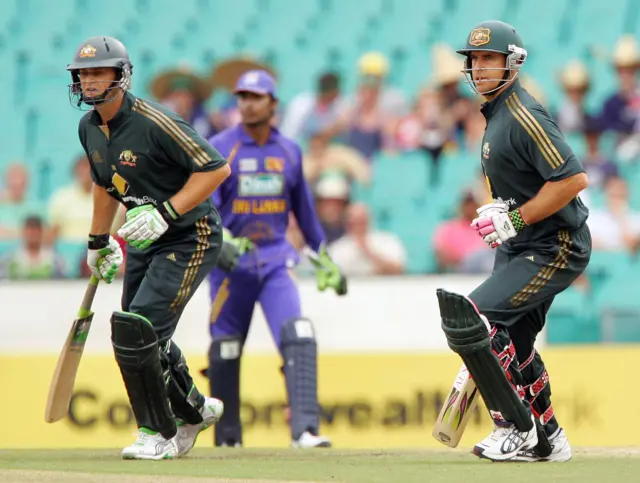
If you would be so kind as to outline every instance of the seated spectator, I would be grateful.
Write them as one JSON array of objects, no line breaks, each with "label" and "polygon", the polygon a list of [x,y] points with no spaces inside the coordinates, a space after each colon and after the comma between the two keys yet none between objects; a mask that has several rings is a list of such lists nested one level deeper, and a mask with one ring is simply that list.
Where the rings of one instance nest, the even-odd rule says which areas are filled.
[{"label": "seated spectator", "polygon": [[305,176],[310,183],[315,184],[327,171],[337,172],[351,181],[356,181],[361,184],[365,185],[370,183],[371,177],[371,168],[364,157],[356,150],[348,146],[332,143],[323,135],[317,132],[312,134],[309,140],[308,147],[303,160],[303,168]]},{"label": "seated spectator", "polygon": [[151,90],[156,99],[191,125],[205,140],[217,133],[204,106],[211,93],[211,88],[205,80],[187,69],[181,68],[162,73],[154,79],[151,85]]},{"label": "seated spectator", "polygon": [[590,79],[586,66],[581,62],[577,60],[571,60],[561,72],[560,80],[564,93],[564,98],[559,107],[555,116],[558,122],[559,127],[565,134],[574,133],[579,133],[585,131],[587,119],[586,98],[590,88]]},{"label": "seated spectator", "polygon": [[318,216],[326,237],[327,243],[331,243],[344,235],[345,231],[345,216],[350,197],[350,187],[348,182],[343,176],[339,175],[326,174],[318,182],[315,187],[315,195],[316,199],[315,203]]},{"label": "seated spectator", "polygon": [[49,215],[53,240],[58,239],[62,241],[84,243],[90,230],[93,209],[92,190],[93,185],[89,161],[84,154],[76,160],[73,171],[75,179],[73,183],[54,192],[49,203]]},{"label": "seated spectator", "polygon": [[45,233],[42,219],[36,216],[32,216],[25,219],[22,235],[22,247],[11,253],[0,264],[0,277],[12,280],[31,280],[61,278],[64,273],[64,262],[50,247],[45,246]]},{"label": "seated spectator", "polygon": [[42,212],[42,205],[38,202],[28,200],[27,196],[29,185],[29,173],[26,165],[19,163],[14,163],[8,166],[4,174],[4,179],[5,185],[0,192],[0,240],[17,240],[20,238],[21,230],[25,219],[32,214]]},{"label": "seated spectator", "polygon": [[341,93],[339,76],[331,71],[321,75],[317,82],[316,93],[307,92],[302,93],[293,98],[287,108],[280,130],[283,134],[300,142],[308,140],[313,134],[326,129],[334,124],[347,107],[346,100]]},{"label": "seated spectator", "polygon": [[618,177],[618,167],[601,152],[600,147],[600,140],[602,132],[599,119],[591,117],[587,117],[584,126],[584,133],[586,141],[587,152],[582,156],[581,160],[589,179],[589,186],[588,190],[595,189],[602,189],[607,181],[612,178]]},{"label": "seated spectator", "polygon": [[464,129],[465,121],[469,115],[475,111],[479,112],[479,107],[474,106],[474,100],[462,94],[462,92],[468,92],[466,87],[461,89],[460,82],[464,77],[461,71],[461,62],[460,57],[449,45],[443,44],[437,44],[432,47],[432,53],[433,85],[438,91],[442,99],[444,112],[446,116],[452,120],[457,136],[461,135]]},{"label": "seated spectator", "polygon": [[601,116],[603,130],[619,132],[621,141],[634,131],[640,118],[640,92],[637,81],[637,73],[640,66],[640,50],[634,36],[625,34],[618,42],[613,57],[613,65],[616,70],[618,81],[618,91],[610,95],[603,105]]},{"label": "seated spectator", "polygon": [[605,184],[606,208],[601,210],[592,209],[587,222],[591,232],[594,249],[599,250],[637,252],[640,240],[640,212],[632,211],[629,205],[629,196],[627,183],[621,178],[610,178]]},{"label": "seated spectator", "polygon": [[349,103],[345,111],[331,127],[323,132],[330,139],[337,137],[361,153],[366,159],[371,160],[374,154],[384,149],[389,145],[393,146],[393,134],[398,121],[410,111],[403,93],[387,85],[386,81],[389,71],[389,63],[387,58],[379,52],[368,52],[359,59],[359,74],[358,85],[355,96]]},{"label": "seated spectator", "polygon": [[[438,266],[440,272],[463,272],[463,265],[467,259],[479,253],[480,260],[474,259],[474,266],[481,264],[483,258],[488,260],[491,265],[493,261],[493,251],[489,249],[485,243],[470,226],[471,222],[477,217],[477,209],[481,205],[471,191],[465,191],[459,206],[459,214],[457,218],[445,222],[437,227],[433,239],[433,246]],[[465,271],[475,271],[470,267],[466,267]]]},{"label": "seated spectator", "polygon": [[370,217],[368,207],[360,202],[347,207],[347,215],[346,234],[328,247],[329,252],[335,262],[347,276],[398,275],[404,273],[407,255],[405,247],[399,237],[393,233],[373,230],[370,229]]}]

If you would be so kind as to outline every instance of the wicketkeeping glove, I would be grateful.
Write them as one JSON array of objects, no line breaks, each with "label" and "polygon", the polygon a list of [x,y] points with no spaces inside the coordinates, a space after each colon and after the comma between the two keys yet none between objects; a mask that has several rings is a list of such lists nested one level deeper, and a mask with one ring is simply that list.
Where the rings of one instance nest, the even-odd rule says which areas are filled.
[{"label": "wicketkeeping glove", "polygon": [[130,209],[126,214],[126,222],[118,231],[118,235],[135,248],[144,249],[148,247],[162,235],[166,232],[169,227],[169,223],[177,219],[178,215],[172,207],[170,203],[167,201],[157,208],[152,205],[144,205]]},{"label": "wicketkeeping glove", "polygon": [[327,252],[326,247],[322,244],[317,255],[314,254],[309,257],[316,270],[316,276],[317,286],[320,291],[324,291],[328,287],[332,287],[339,296],[346,295],[348,290],[346,277],[341,272],[338,266],[332,261]]},{"label": "wicketkeeping glove", "polygon": [[223,231],[223,242],[216,266],[225,272],[230,273],[237,267],[239,258],[246,253],[254,249],[255,247],[252,241],[247,238],[241,237],[234,237],[229,230],[225,228]]},{"label": "wicketkeeping glove", "polygon": [[491,248],[496,248],[504,242],[514,237],[527,226],[518,209],[509,212],[506,204],[502,203],[492,203],[494,204],[484,205],[477,210],[479,217],[473,220],[471,226],[483,239]]},{"label": "wicketkeeping glove", "polygon": [[107,234],[101,235],[89,235],[87,259],[87,264],[93,275],[109,284],[112,282],[119,268],[123,261],[123,253],[117,241]]}]

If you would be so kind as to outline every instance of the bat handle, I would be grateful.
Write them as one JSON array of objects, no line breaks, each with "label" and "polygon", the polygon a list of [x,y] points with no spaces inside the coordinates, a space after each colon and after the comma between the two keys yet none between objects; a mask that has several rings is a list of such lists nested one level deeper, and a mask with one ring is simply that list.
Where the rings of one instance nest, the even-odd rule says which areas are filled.
[{"label": "bat handle", "polygon": [[89,281],[80,309],[78,313],[78,318],[84,318],[90,314],[93,301],[100,279],[92,274]]}]

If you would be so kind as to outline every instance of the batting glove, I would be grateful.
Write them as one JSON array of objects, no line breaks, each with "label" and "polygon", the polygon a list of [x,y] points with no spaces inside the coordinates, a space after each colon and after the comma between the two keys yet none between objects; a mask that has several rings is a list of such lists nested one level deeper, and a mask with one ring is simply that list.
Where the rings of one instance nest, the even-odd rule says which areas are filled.
[{"label": "batting glove", "polygon": [[107,234],[101,235],[89,235],[87,259],[87,264],[93,275],[109,284],[113,281],[118,270],[124,259],[121,248],[117,241]]},{"label": "batting glove", "polygon": [[523,229],[527,226],[520,214],[519,210],[508,211],[506,203],[495,203],[494,204],[486,205],[477,210],[480,216],[472,221],[471,226],[483,239],[491,248],[495,248],[499,246],[504,242],[514,237]]},{"label": "batting glove", "polygon": [[157,208],[151,205],[145,205],[137,207],[127,211],[125,224],[118,231],[118,235],[133,247],[140,249],[146,249],[168,230],[170,222],[177,220],[178,216],[168,200]]}]

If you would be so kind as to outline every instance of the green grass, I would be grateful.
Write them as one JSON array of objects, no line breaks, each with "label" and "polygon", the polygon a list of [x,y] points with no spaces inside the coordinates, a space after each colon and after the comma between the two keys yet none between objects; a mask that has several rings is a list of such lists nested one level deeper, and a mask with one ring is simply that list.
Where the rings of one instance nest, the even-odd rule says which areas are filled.
[{"label": "green grass", "polygon": [[96,476],[90,481],[118,481],[125,483],[127,478],[105,480],[105,474],[156,475],[166,477],[157,481],[171,481],[170,476],[193,477],[193,483],[198,483],[197,477],[218,478],[258,479],[280,481],[292,480],[301,481],[360,483],[395,482],[402,483],[425,482],[429,483],[463,481],[470,483],[497,482],[537,483],[568,482],[623,482],[640,481],[640,458],[637,453],[621,454],[578,454],[568,463],[538,463],[534,464],[494,463],[479,460],[465,451],[434,452],[430,451],[353,451],[331,450],[300,451],[286,450],[220,449],[195,449],[189,456],[179,460],[155,462],[137,461],[124,461],[119,458],[119,450],[0,450],[0,481],[37,481],[33,479],[6,479],[9,473],[1,470],[56,471],[90,473]]}]

